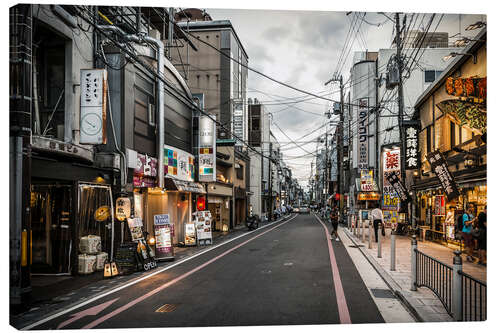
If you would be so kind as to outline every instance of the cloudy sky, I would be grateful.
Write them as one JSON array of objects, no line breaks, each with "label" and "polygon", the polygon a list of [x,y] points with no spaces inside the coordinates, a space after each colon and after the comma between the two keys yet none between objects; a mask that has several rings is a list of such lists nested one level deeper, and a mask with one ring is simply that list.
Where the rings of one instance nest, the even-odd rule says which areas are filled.
[{"label": "cloudy sky", "polygon": [[[393,24],[385,15],[374,13],[353,13],[326,11],[284,11],[228,9],[206,9],[214,20],[230,19],[249,57],[249,66],[274,78],[301,89],[336,100],[340,99],[338,85],[324,85],[332,76],[339,65],[339,59],[352,21],[362,17],[364,21],[355,37],[348,40],[346,54],[341,63],[344,82],[348,79],[354,51],[376,51],[382,48],[390,48],[393,32]],[[293,175],[305,186],[311,174],[311,162],[315,159],[308,153],[314,153],[318,144],[313,142],[299,147],[290,143],[290,138],[300,144],[314,139],[325,132],[325,127],[316,130],[327,121],[324,113],[332,104],[326,100],[314,98],[271,81],[250,71],[248,81],[248,97],[259,99],[273,115],[272,131],[282,145],[286,163],[292,168]],[[461,31],[464,36],[472,36],[463,29],[468,25],[484,18],[480,15],[460,15],[446,14],[442,19],[436,31],[446,31],[451,36]],[[415,28],[423,30],[432,15],[421,13],[415,21]],[[436,15],[429,31],[434,31],[441,15]],[[290,104],[291,99],[306,100],[299,103]],[[390,17],[394,17],[392,13],[385,13]]]}]

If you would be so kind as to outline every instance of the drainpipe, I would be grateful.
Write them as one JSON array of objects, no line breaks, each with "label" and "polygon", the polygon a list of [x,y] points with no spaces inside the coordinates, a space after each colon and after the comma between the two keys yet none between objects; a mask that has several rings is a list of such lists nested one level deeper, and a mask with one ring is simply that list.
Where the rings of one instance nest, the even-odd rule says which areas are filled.
[{"label": "drainpipe", "polygon": [[134,42],[138,44],[144,44],[144,42],[149,42],[155,44],[157,48],[157,93],[158,97],[157,120],[158,125],[157,138],[158,173],[158,186],[163,189],[164,185],[164,108],[164,84],[161,79],[164,75],[164,45],[162,41],[145,35],[128,35],[117,26],[105,25],[99,25],[98,28],[102,30],[115,32],[119,34],[127,41]]}]

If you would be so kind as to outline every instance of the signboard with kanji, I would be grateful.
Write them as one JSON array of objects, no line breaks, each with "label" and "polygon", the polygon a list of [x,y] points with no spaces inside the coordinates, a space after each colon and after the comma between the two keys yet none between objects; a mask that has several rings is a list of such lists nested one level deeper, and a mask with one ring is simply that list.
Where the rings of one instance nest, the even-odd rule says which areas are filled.
[{"label": "signboard with kanji", "polygon": [[435,173],[439,180],[444,190],[446,196],[449,201],[459,197],[460,193],[453,176],[450,172],[446,161],[444,157],[439,150],[437,150],[427,154],[427,159],[431,166],[431,170]]},{"label": "signboard with kanji", "polygon": [[397,172],[391,172],[386,175],[388,181],[394,189],[396,192],[399,198],[401,203],[403,203],[403,208],[410,200],[410,196],[406,188],[402,182]]},{"label": "signboard with kanji", "polygon": [[405,170],[418,169],[419,167],[419,153],[418,130],[418,124],[408,124],[404,126],[404,132],[405,148],[406,150],[404,155],[405,165]]},{"label": "signboard with kanji", "polygon": [[382,168],[383,180],[382,187],[383,194],[382,209],[387,210],[398,210],[399,198],[397,194],[387,179],[387,175],[392,172],[396,172],[399,177],[400,173],[400,151],[399,147],[395,147],[391,149],[384,149],[382,153]]},{"label": "signboard with kanji", "polygon": [[364,170],[368,169],[368,105],[368,98],[361,98],[358,102],[358,163],[358,167],[360,170]]}]

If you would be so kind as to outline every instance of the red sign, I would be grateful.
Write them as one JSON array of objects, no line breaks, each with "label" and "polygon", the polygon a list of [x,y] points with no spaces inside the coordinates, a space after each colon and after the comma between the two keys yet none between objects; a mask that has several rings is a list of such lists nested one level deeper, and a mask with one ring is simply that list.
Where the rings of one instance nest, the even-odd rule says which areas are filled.
[{"label": "red sign", "polygon": [[340,194],[338,193],[335,194],[335,199],[336,201],[340,200]]},{"label": "red sign", "polygon": [[199,196],[197,199],[197,210],[200,211],[204,211],[206,207],[206,203],[205,198],[204,196]]}]

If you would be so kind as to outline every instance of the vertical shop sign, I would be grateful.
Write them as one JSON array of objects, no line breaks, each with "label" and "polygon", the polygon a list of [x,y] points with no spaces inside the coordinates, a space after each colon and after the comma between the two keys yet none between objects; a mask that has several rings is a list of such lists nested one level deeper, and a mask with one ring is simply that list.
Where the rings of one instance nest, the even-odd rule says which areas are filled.
[{"label": "vertical shop sign", "polygon": [[155,244],[156,248],[155,254],[157,259],[162,259],[171,258],[174,256],[173,243],[173,224],[170,223],[170,219],[169,214],[154,215]]},{"label": "vertical shop sign", "polygon": [[208,116],[201,116],[199,120],[199,182],[216,182],[216,139],[215,134],[216,128],[214,119]]},{"label": "vertical shop sign", "polygon": [[404,124],[404,137],[406,145],[406,150],[404,155],[405,165],[406,170],[419,169],[418,157],[419,153],[418,130],[418,124]]},{"label": "vertical shop sign", "polygon": [[[245,139],[245,132],[244,111],[244,107],[243,103],[241,99],[234,99],[233,102],[233,131],[235,139],[237,137],[243,140]],[[240,146],[244,144],[240,141],[240,140],[236,140],[236,141],[235,145]]]},{"label": "vertical shop sign", "polygon": [[435,198],[434,215],[437,216],[445,216],[445,199],[443,195],[436,195]]},{"label": "vertical shop sign", "polygon": [[[410,197],[408,192],[406,188],[402,182],[399,176],[396,172],[391,172],[387,174],[387,179],[396,192],[399,198],[401,203],[406,204],[410,201]],[[405,206],[407,205],[402,205]]]},{"label": "vertical shop sign", "polygon": [[431,166],[432,171],[435,173],[439,180],[449,201],[459,197],[460,193],[453,177],[448,168],[447,162],[439,150],[437,150],[427,154],[427,159]]},{"label": "vertical shop sign", "polygon": [[392,172],[396,172],[399,178],[400,172],[400,151],[399,147],[396,147],[392,149],[385,149],[382,154],[383,160],[381,164],[382,165],[383,183],[383,201],[382,208],[389,210],[395,210],[398,208],[399,200],[397,194],[387,179],[388,174]]},{"label": "vertical shop sign", "polygon": [[360,170],[364,170],[368,169],[368,98],[360,98],[358,104],[358,167]]},{"label": "vertical shop sign", "polygon": [[107,80],[107,71],[103,69],[82,69],[80,72],[80,86],[81,90],[80,107],[80,143],[93,144],[106,144],[106,124]]}]

